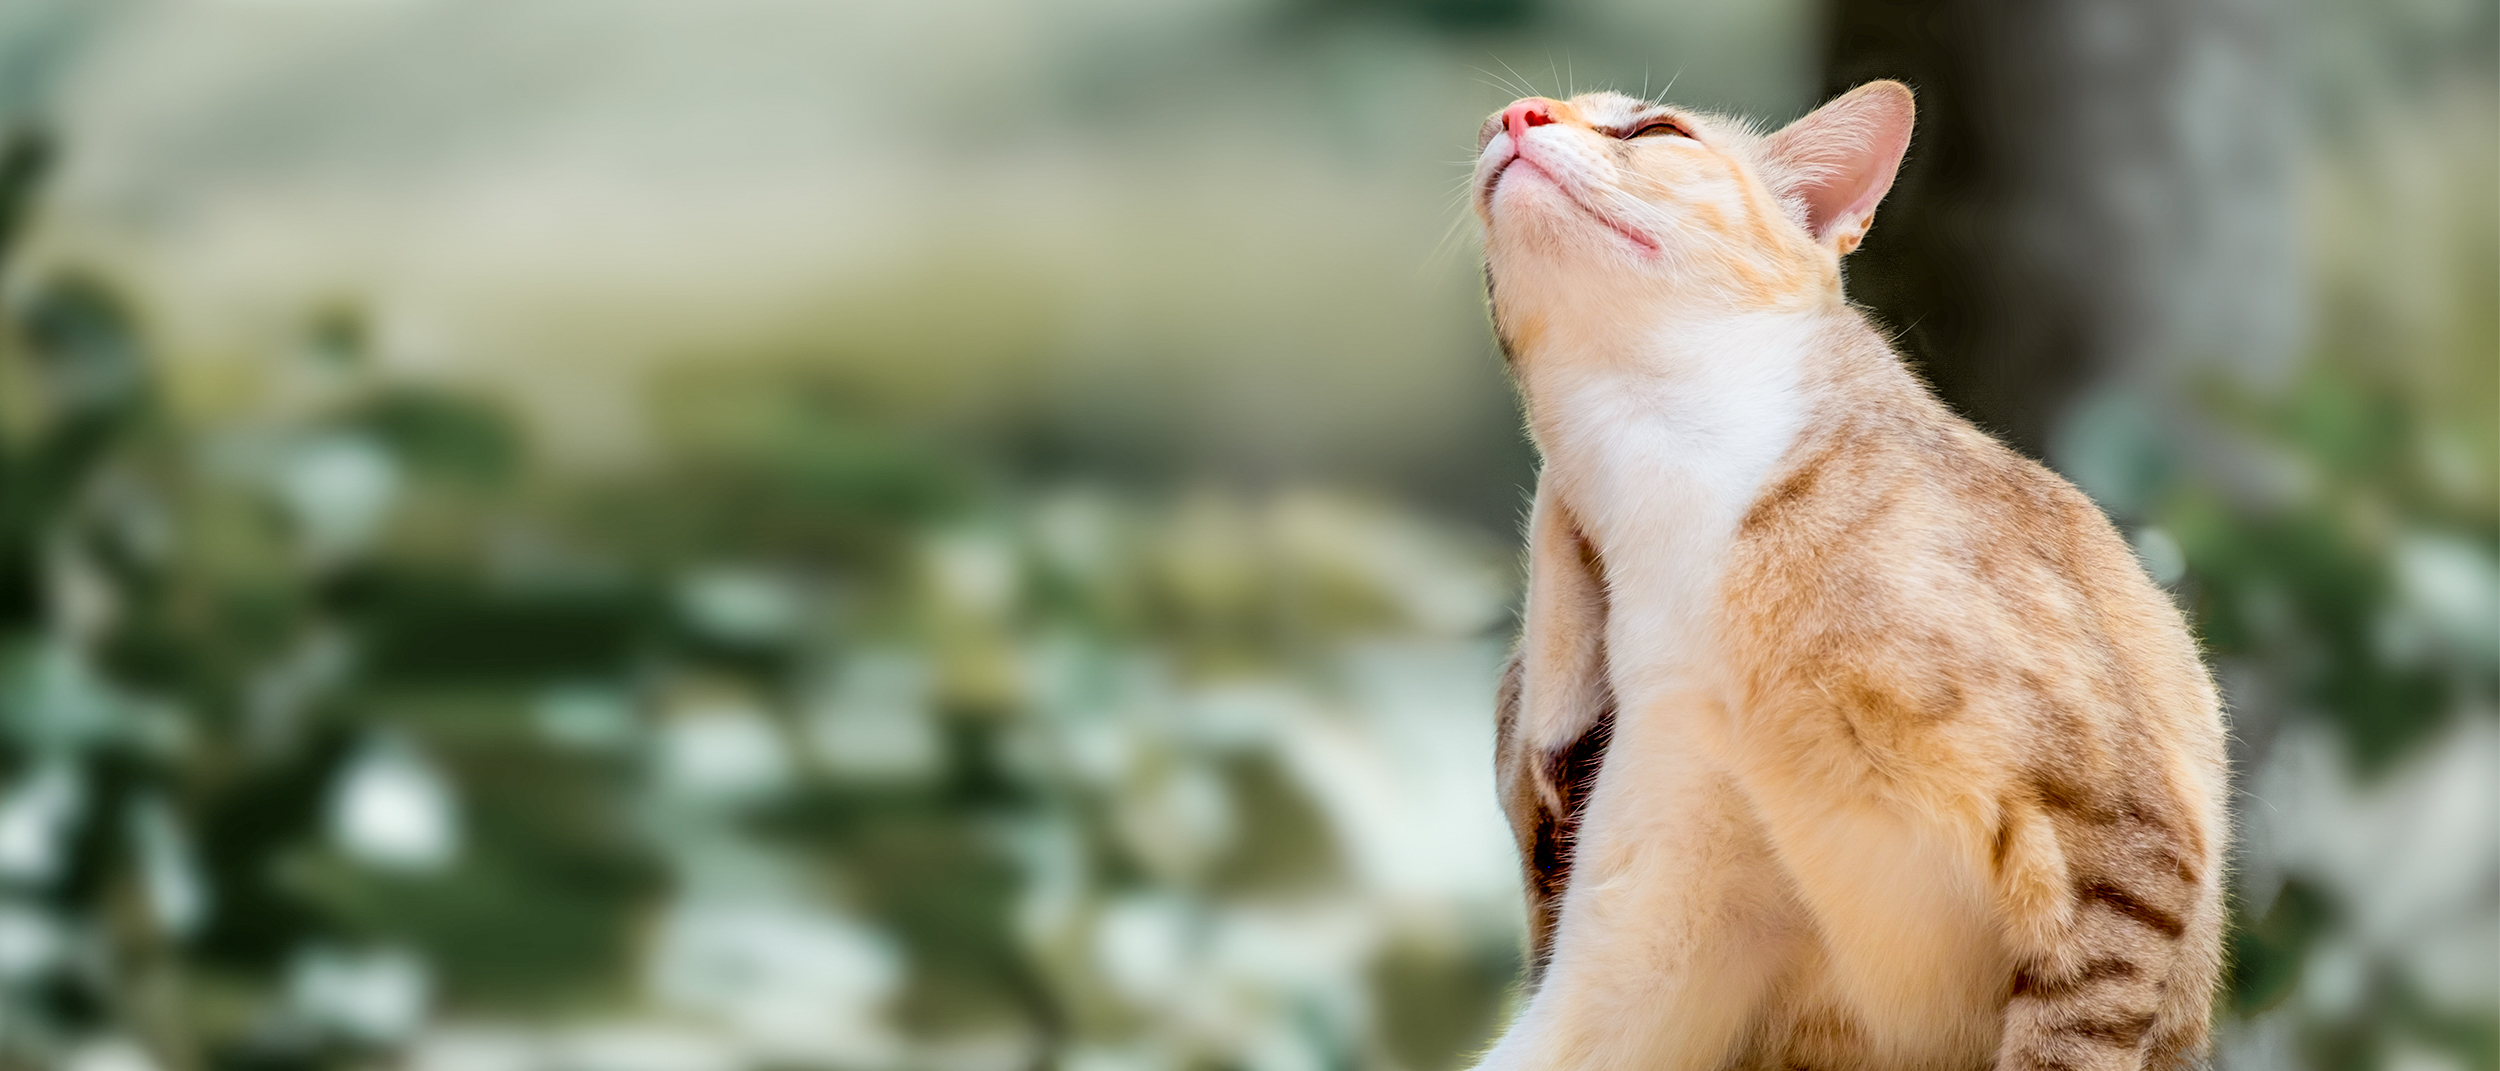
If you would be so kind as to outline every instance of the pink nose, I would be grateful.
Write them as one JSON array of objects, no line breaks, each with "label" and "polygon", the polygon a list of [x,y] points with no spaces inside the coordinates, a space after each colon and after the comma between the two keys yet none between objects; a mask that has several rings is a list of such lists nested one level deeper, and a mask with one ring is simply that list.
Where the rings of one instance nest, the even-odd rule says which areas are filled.
[{"label": "pink nose", "polygon": [[1514,102],[1502,111],[1503,125],[1515,144],[1519,142],[1530,128],[1556,122],[1551,110],[1553,102],[1545,98],[1526,98]]}]

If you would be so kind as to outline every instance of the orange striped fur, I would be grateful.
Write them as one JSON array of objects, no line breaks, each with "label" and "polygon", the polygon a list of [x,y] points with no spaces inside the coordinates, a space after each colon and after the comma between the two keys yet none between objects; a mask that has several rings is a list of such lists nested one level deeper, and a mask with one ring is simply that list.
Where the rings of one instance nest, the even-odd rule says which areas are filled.
[{"label": "orange striped fur", "polygon": [[1544,1071],[2133,1071],[2194,1066],[2202,1058],[2220,951],[2226,781],[2220,702],[2179,613],[2088,498],[1947,411],[1843,296],[1839,261],[1861,241],[1909,140],[1911,93],[1879,81],[1765,137],[1734,121],[1607,94],[1516,103],[1486,123],[1477,178],[1493,316],[1544,459],[1531,526],[1526,627],[1501,693],[1496,780],[1527,871],[1533,953],[1529,1002],[1479,1067]]}]

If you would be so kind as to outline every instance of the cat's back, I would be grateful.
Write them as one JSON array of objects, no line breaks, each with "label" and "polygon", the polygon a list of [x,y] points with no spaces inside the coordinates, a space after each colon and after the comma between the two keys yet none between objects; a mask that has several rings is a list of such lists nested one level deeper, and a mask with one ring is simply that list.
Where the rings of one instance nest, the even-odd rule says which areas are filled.
[{"label": "cat's back", "polygon": [[1738,526],[1723,590],[1724,630],[1735,649],[1756,652],[1754,687],[1777,688],[1779,678],[1810,677],[1821,690],[1847,683],[1871,717],[1888,711],[1922,725],[1950,725],[1966,713],[1983,723],[2102,736],[2176,730],[2179,746],[2220,755],[2215,696],[2180,612],[2144,573],[2125,541],[2089,498],[2056,473],[2008,448],[1944,407],[1871,333],[1825,374],[1808,428],[1772,474]]},{"label": "cat's back", "polygon": [[[2084,968],[2023,958],[2021,947],[2050,947],[2067,927],[2117,924],[2101,963],[2126,965],[2131,984],[2158,987],[2160,1015],[2119,1033],[2147,1038],[2148,1051],[2191,1052],[2203,1043],[2203,1006],[2216,976],[2227,779],[2220,705],[2178,608],[2146,576],[2123,539],[2080,490],[1950,413],[1886,351],[1837,375],[1823,407],[1740,523],[1719,608],[1730,710],[1749,725],[1750,748],[1732,757],[1762,791],[1815,799],[1825,814],[1917,815],[1953,831],[1941,865],[1962,876],[1917,879],[1993,888],[2016,928],[2045,928],[2013,937],[2013,989],[1970,996],[1995,1003],[2024,998],[2024,978]],[[1877,882],[1831,881],[1807,892],[1818,916],[1886,919],[1905,891]],[[1846,976],[1849,948],[1833,948],[1834,969]],[[1869,964],[1895,963],[1902,950],[1886,946]]]}]

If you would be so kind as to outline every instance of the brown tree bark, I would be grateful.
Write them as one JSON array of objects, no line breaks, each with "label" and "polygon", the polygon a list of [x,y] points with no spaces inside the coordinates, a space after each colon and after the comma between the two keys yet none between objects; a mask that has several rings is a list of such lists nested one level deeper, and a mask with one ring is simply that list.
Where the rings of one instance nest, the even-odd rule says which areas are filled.
[{"label": "brown tree bark", "polygon": [[2266,9],[2238,0],[1832,0],[1827,10],[1826,96],[1878,77],[1902,78],[1918,92],[1919,124],[1909,159],[1865,246],[1849,263],[1851,295],[1902,335],[1901,344],[1952,406],[2035,457],[2053,457],[2060,416],[2078,396],[2114,379],[2217,363],[2265,371],[2283,365],[2300,335],[2288,172],[2292,107]]}]

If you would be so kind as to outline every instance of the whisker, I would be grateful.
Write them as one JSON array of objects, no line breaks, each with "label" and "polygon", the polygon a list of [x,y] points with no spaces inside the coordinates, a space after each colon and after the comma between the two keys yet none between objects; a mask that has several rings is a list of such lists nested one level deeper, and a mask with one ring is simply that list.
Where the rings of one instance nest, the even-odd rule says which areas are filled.
[{"label": "whisker", "polygon": [[1501,61],[1500,57],[1489,52],[1486,54],[1501,64],[1509,73],[1504,75],[1480,68],[1474,68],[1481,73],[1500,80],[1507,91],[1519,95],[1534,95],[1534,89],[1518,76],[1518,72]]},{"label": "whisker", "polygon": [[1922,313],[1889,340],[1896,346],[1901,346],[1911,335],[1919,324],[1923,322],[1926,314]]},{"label": "whisker", "polygon": [[1416,278],[1421,279],[1429,272],[1445,268],[1460,246],[1464,245],[1464,228],[1473,215],[1464,202],[1455,202],[1449,207],[1451,222],[1433,248],[1418,265]]},{"label": "whisker", "polygon": [[1518,72],[1496,54],[1494,58],[1522,84],[1530,87],[1524,96],[1539,96],[1534,90],[1533,83]]},{"label": "whisker", "polygon": [[[1516,83],[1492,72],[1471,65],[1470,69],[1491,78],[1497,79],[1501,83],[1499,88],[1516,96],[1531,96],[1535,95],[1532,90],[1524,90]],[[1494,57],[1499,62],[1499,57]]]}]

